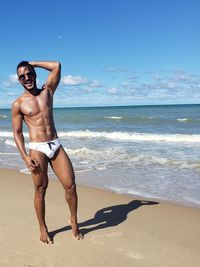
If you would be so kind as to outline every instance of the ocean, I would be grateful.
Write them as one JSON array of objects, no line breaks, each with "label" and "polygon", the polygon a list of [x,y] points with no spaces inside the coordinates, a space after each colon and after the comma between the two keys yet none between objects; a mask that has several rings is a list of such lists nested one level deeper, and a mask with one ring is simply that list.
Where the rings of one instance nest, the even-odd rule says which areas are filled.
[{"label": "ocean", "polygon": [[[120,193],[145,197],[172,202],[187,206],[200,207],[200,105],[158,105],[154,106],[99,107],[83,108],[54,108],[54,118],[59,137],[74,166],[77,184],[95,187]],[[9,109],[0,109],[0,167],[18,170],[22,172],[29,173],[25,165],[19,154],[14,142],[13,138],[11,122],[11,113]],[[27,128],[24,126],[24,131],[26,146],[28,149],[28,135]],[[56,179],[51,170],[49,167],[49,175],[51,179]]]}]

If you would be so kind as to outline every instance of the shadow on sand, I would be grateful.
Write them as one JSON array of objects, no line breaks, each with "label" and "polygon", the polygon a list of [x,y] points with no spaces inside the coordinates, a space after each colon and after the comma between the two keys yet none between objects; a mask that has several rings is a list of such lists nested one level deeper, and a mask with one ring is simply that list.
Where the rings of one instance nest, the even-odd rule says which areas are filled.
[{"label": "shadow on sand", "polygon": [[[118,225],[127,219],[128,213],[144,205],[156,205],[160,203],[158,202],[150,201],[134,200],[130,202],[129,203],[107,207],[97,211],[92,219],[87,220],[83,222],[79,223],[80,230],[83,235],[85,235],[89,233],[90,232],[105,228],[116,226]],[[49,234],[52,240],[54,239],[55,235],[62,232],[67,231],[71,229],[70,225],[49,232]]]}]

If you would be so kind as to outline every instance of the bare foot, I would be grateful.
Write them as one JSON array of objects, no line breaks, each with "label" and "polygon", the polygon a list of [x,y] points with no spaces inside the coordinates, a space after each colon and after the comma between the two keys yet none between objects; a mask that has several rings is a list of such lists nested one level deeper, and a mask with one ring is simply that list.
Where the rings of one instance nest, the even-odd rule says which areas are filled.
[{"label": "bare foot", "polygon": [[47,228],[41,227],[40,230],[41,234],[40,239],[41,242],[47,244],[53,244],[53,242],[50,237],[48,233],[48,232]]},{"label": "bare foot", "polygon": [[69,219],[69,223],[72,229],[72,235],[75,239],[80,240],[84,239],[84,236],[80,233],[79,228],[77,222],[75,222],[71,219]]}]

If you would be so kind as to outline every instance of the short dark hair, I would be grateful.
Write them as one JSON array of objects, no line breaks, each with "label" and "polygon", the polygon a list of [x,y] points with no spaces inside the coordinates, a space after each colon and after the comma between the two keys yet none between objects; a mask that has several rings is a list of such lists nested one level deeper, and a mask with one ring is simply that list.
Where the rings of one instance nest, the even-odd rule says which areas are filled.
[{"label": "short dark hair", "polygon": [[19,68],[22,67],[27,67],[31,69],[35,76],[36,76],[36,73],[34,68],[31,64],[30,65],[28,61],[21,61],[17,66],[17,72]]}]

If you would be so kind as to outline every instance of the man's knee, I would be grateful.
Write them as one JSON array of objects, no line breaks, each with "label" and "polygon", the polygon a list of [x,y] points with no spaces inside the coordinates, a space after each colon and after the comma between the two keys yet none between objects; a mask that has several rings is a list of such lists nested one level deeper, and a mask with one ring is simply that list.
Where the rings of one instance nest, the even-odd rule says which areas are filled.
[{"label": "man's knee", "polygon": [[75,193],[76,191],[76,186],[75,182],[73,182],[69,184],[64,186],[65,191],[67,195],[71,195]]}]

